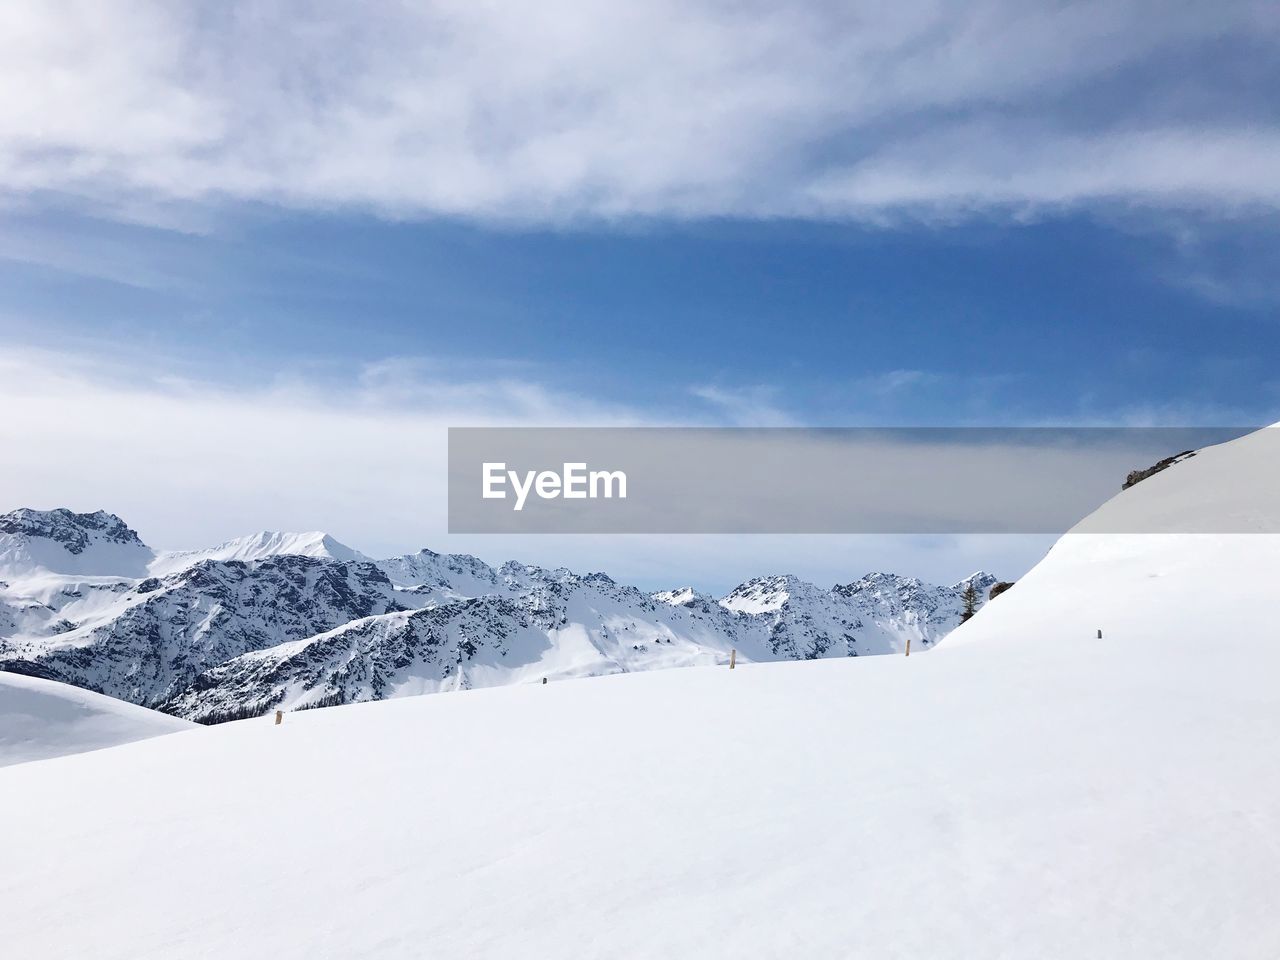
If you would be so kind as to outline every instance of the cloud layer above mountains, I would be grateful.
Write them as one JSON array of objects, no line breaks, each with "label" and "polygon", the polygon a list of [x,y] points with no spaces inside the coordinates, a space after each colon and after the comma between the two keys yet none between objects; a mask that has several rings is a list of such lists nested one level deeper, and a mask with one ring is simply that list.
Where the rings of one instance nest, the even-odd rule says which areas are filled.
[{"label": "cloud layer above mountains", "polygon": [[581,397],[532,381],[454,383],[435,379],[430,370],[395,364],[366,367],[358,382],[346,384],[275,380],[252,389],[148,373],[134,366],[67,354],[0,350],[0,407],[17,413],[0,420],[0,447],[11,452],[0,478],[0,509],[68,507],[84,512],[107,508],[127,519],[153,547],[174,548],[217,542],[254,531],[323,529],[374,555],[394,555],[422,548],[468,552],[499,562],[509,558],[584,571],[606,569],[617,578],[653,589],[671,588],[674,578],[715,593],[763,572],[791,572],[824,585],[885,568],[949,583],[982,567],[1013,577],[1038,559],[1052,537],[623,536],[450,536],[446,534],[446,428],[461,425],[636,425],[653,422],[632,409],[594,406]]}]

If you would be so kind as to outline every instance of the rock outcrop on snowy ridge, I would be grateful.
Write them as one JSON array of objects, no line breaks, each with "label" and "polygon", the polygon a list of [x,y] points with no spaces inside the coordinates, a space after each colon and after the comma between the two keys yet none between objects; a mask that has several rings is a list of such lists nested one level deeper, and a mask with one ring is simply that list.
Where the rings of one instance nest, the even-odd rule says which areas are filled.
[{"label": "rock outcrop on snowy ridge", "polygon": [[142,576],[156,556],[121,519],[104,511],[82,514],[61,508],[48,511],[20,509],[0,516],[0,576],[46,571],[53,574],[99,576]]},{"label": "rock outcrop on snowy ridge", "polygon": [[[0,517],[0,547],[8,579],[0,586],[0,669],[72,684],[192,719],[209,722],[254,715],[279,707],[310,707],[469,688],[724,662],[732,649],[743,662],[874,655],[931,647],[960,622],[963,590],[972,582],[981,598],[997,579],[982,572],[949,587],[878,572],[826,591],[792,576],[754,578],[719,600],[688,588],[649,594],[598,573],[583,575],[514,562],[493,567],[473,557],[428,551],[375,562],[324,534],[258,534],[202,551],[155,554],[122,521],[110,514],[23,510]],[[74,559],[93,552],[92,576]]]}]

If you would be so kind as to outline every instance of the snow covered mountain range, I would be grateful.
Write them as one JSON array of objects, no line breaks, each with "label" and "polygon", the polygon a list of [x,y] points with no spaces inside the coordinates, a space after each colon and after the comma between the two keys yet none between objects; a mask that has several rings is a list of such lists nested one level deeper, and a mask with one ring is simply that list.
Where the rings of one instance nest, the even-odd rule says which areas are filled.
[{"label": "snow covered mountain range", "polygon": [[918,651],[936,643],[960,622],[963,593],[971,583],[982,603],[997,578],[981,572],[948,587],[879,572],[826,591],[792,576],[752,578],[719,600],[687,588],[649,594],[598,573],[583,575],[510,562],[495,568],[471,556],[439,554],[429,550],[377,562],[321,533],[259,533],[201,551],[153,552],[118,516],[23,509],[0,516],[0,669],[60,681],[206,723],[261,714],[273,708],[303,708],[469,688],[724,662],[733,648],[744,662],[858,656],[901,652],[909,640]]}]

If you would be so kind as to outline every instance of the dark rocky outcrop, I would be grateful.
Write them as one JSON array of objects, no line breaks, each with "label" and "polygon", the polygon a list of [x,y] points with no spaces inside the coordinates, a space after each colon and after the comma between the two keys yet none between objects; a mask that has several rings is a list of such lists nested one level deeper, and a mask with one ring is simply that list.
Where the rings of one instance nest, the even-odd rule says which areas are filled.
[{"label": "dark rocky outcrop", "polygon": [[1162,459],[1152,466],[1145,469],[1131,471],[1122,485],[1122,490],[1127,489],[1185,459],[1195,456],[1195,451],[1188,450],[1173,456]]},{"label": "dark rocky outcrop", "polygon": [[117,516],[101,510],[91,513],[76,513],[64,508],[42,511],[23,508],[0,516],[0,533],[33,537],[45,537],[59,543],[71,554],[81,554],[89,544],[93,533],[106,542],[136,545],[142,545],[138,535]]}]

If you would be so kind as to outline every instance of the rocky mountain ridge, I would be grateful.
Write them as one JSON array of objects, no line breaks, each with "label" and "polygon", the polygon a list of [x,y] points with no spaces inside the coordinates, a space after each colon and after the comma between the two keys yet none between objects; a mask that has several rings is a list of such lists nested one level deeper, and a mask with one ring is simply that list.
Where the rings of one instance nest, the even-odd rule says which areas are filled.
[{"label": "rocky mountain ridge", "polygon": [[421,552],[376,562],[323,534],[256,534],[204,551],[156,554],[116,516],[23,510],[0,517],[0,556],[7,559],[0,587],[0,669],[54,679],[203,722],[255,715],[277,707],[301,708],[486,686],[725,662],[733,649],[741,662],[873,655],[927,649],[959,624],[964,590],[972,582],[983,599],[996,578],[982,572],[948,587],[880,572],[825,590],[790,575],[752,578],[720,599],[687,588],[650,594],[599,573],[580,574],[510,561],[496,568],[472,556]]}]

